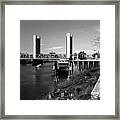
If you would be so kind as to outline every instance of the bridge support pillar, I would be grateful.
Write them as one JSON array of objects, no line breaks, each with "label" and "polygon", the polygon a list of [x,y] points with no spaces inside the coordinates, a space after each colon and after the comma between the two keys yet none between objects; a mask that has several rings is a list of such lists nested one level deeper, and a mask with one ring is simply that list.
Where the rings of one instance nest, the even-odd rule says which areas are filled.
[{"label": "bridge support pillar", "polygon": [[93,62],[93,68],[95,65],[94,60]]},{"label": "bridge support pillar", "polygon": [[89,68],[89,61],[87,61],[87,66],[88,64],[87,68]]},{"label": "bridge support pillar", "polygon": [[82,61],[82,67],[84,70],[84,61]]}]

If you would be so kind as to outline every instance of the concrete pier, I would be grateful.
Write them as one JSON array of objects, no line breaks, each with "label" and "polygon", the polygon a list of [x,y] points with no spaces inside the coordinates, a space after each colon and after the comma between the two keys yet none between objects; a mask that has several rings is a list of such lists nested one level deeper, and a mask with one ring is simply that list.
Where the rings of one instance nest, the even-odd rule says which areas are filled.
[{"label": "concrete pier", "polygon": [[88,69],[96,67],[99,67],[100,65],[100,61],[95,61],[89,60],[91,61],[87,60],[80,60],[82,61],[77,61],[77,68],[81,71],[85,70],[83,69]]}]

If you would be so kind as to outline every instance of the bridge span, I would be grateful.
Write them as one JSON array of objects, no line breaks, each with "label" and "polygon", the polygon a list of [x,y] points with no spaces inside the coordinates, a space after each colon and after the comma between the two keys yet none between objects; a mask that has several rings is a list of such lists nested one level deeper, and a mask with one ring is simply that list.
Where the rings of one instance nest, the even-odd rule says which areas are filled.
[{"label": "bridge span", "polygon": [[[68,59],[69,63],[71,63],[70,66],[72,70],[76,67],[78,69],[81,71],[85,69],[89,69],[95,67],[99,67],[100,65],[100,60],[98,59],[90,59],[82,60],[78,59],[76,60],[69,60]],[[59,61],[61,59],[59,58],[20,58],[20,64],[32,64],[33,66],[37,66],[39,64],[43,65],[44,63],[51,62]]]}]

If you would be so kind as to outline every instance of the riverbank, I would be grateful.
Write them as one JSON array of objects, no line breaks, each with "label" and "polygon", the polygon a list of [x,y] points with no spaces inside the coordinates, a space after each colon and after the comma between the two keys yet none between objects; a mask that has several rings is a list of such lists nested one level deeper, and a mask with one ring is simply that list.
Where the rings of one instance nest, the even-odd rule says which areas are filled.
[{"label": "riverbank", "polygon": [[[99,67],[95,67],[97,68],[88,69],[81,72],[75,75],[74,75],[70,78],[61,82],[55,84],[54,88],[45,96],[44,95],[43,99],[52,100],[87,100],[91,99],[91,93],[94,87],[98,80],[100,75],[100,71]],[[98,99],[100,99],[99,97]]]}]

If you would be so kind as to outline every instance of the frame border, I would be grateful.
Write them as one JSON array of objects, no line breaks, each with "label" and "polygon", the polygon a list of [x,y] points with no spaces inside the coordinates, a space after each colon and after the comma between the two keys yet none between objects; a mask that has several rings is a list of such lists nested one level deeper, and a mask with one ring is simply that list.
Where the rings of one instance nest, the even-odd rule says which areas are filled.
[{"label": "frame border", "polygon": [[[94,1],[88,0],[90,1],[84,0],[75,0],[77,1],[71,0],[59,0],[61,1],[53,0],[47,0],[43,1],[39,0],[41,1],[2,1],[1,4],[1,25],[1,39],[0,44],[1,42],[0,60],[0,68],[1,72],[0,77],[0,88],[1,86],[0,93],[0,119],[114,119],[119,120],[120,116],[119,115],[120,113],[119,108],[120,110],[119,101],[119,64],[119,32],[120,34],[119,29],[120,25],[119,23],[120,5],[120,1],[118,0],[99,0],[101,1],[93,0]],[[5,5],[115,5],[115,115],[5,115]]]}]

